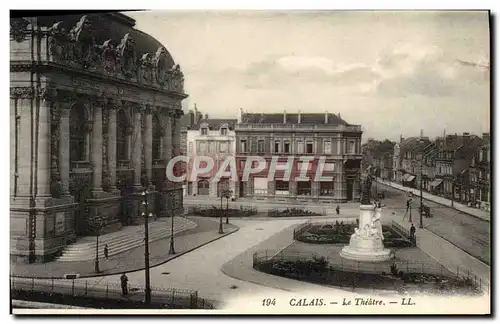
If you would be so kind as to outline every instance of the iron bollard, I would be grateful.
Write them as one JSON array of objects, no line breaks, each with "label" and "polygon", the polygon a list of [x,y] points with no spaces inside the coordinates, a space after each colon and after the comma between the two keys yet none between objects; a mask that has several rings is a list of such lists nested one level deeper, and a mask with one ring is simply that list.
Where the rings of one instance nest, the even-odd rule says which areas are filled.
[{"label": "iron bollard", "polygon": [[73,278],[72,283],[72,295],[75,296],[75,281]]},{"label": "iron bollard", "polygon": [[85,284],[85,296],[87,296],[88,286],[87,285],[88,283],[86,279]]},{"label": "iron bollard", "polygon": [[106,298],[108,298],[109,294],[108,295],[109,291],[108,282],[107,284],[106,282]]}]

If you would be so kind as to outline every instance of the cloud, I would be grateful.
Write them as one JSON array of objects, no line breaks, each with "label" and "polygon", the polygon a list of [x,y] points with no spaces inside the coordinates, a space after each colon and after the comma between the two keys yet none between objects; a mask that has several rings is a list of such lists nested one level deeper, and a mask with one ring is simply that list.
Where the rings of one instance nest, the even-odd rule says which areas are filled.
[{"label": "cloud", "polygon": [[470,66],[461,64],[459,60],[451,55],[447,54],[441,49],[436,47],[414,46],[405,46],[396,49],[389,53],[382,55],[377,62],[377,69],[383,77],[376,88],[377,93],[388,96],[397,97],[404,97],[410,95],[418,95],[430,97],[437,97],[459,95],[485,84],[489,81],[489,71],[484,68],[471,65]]}]

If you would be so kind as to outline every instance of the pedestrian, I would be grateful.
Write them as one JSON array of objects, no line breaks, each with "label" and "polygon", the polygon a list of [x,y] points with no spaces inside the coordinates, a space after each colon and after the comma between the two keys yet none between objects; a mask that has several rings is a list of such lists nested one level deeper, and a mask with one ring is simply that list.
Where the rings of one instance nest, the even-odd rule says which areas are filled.
[{"label": "pedestrian", "polygon": [[104,248],[104,255],[106,260],[108,260],[108,255],[109,251],[108,249],[108,245],[106,244]]},{"label": "pedestrian", "polygon": [[128,278],[125,273],[124,272],[120,278],[121,281],[122,295],[124,295],[124,296],[128,295]]},{"label": "pedestrian", "polygon": [[410,230],[410,238],[412,242],[415,241],[415,232],[416,230],[412,222]]},{"label": "pedestrian", "polygon": [[340,209],[339,205],[337,205],[336,210],[336,214],[339,215],[340,211]]}]

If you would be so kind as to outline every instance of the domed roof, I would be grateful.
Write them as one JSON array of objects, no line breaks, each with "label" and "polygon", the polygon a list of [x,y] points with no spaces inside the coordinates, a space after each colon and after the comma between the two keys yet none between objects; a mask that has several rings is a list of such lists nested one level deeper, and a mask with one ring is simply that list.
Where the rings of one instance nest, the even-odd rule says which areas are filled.
[{"label": "domed roof", "polygon": [[[96,43],[100,45],[106,41],[111,39],[114,46],[119,45],[123,37],[128,33],[132,38],[136,44],[135,48],[137,57],[141,57],[143,54],[150,53],[154,55],[160,47],[164,47],[168,66],[172,67],[175,63],[171,55],[163,44],[150,35],[134,28],[135,24],[134,19],[120,13],[97,13],[86,15],[92,23],[92,30],[93,28]],[[84,14],[78,14],[76,15],[64,15],[44,16],[38,17],[38,21],[39,25],[49,28],[58,22],[62,22],[62,27],[68,32],[74,27]]]}]

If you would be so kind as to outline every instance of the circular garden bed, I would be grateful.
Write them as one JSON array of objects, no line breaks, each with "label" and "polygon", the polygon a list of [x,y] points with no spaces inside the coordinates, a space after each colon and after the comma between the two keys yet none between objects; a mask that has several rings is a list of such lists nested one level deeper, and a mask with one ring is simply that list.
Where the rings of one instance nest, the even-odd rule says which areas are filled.
[{"label": "circular garden bed", "polygon": [[[339,223],[333,224],[313,224],[305,231],[299,235],[298,235],[296,239],[301,242],[317,244],[335,244],[339,243],[348,244],[351,236],[354,232],[357,225],[351,223],[347,224]],[[397,233],[392,227],[383,224],[382,229],[384,237],[384,246],[388,247],[397,248],[412,247],[414,244]]]}]

